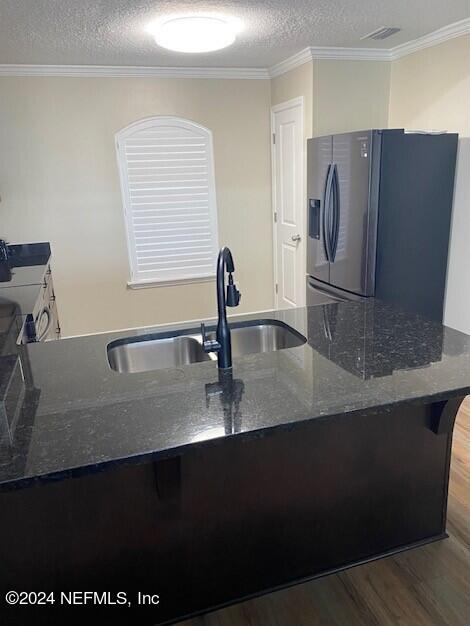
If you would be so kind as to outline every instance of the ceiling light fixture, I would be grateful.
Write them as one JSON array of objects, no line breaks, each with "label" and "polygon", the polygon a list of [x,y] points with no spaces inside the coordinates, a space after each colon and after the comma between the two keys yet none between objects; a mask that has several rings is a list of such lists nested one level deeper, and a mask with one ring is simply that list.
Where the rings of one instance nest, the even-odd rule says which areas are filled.
[{"label": "ceiling light fixture", "polygon": [[236,23],[232,20],[217,17],[196,15],[198,16],[175,17],[162,22],[151,28],[157,44],[169,50],[187,53],[201,53],[215,51],[230,46],[235,40],[238,29]]}]

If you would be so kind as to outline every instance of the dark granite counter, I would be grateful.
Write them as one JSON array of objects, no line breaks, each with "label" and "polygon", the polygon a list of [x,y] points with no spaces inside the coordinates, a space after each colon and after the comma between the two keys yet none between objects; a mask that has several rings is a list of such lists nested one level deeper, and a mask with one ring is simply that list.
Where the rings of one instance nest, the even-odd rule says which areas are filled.
[{"label": "dark granite counter", "polygon": [[1,261],[0,284],[0,288],[19,287],[30,285],[40,285],[44,279],[44,277],[51,254],[50,244],[46,242],[40,243],[7,245],[8,257],[7,261]]},{"label": "dark granite counter", "polygon": [[[16,355],[17,351],[16,342],[26,315],[32,312],[46,279],[46,274],[49,270],[49,264],[51,253],[50,245],[47,241],[42,243],[8,245],[8,254],[7,271],[2,271],[3,280],[0,280],[0,357],[12,355]],[[0,395],[0,403],[4,397]]]},{"label": "dark granite counter", "polygon": [[[37,242],[39,243],[13,244],[7,246],[8,252],[8,259],[10,267],[13,269],[13,274],[15,274],[15,268],[47,265],[51,255],[50,242]],[[20,281],[16,284],[36,284],[34,283],[25,283]]]},{"label": "dark granite counter", "polygon": [[[205,362],[174,369],[128,374],[115,373],[108,367],[106,347],[110,342],[123,337],[150,334],[151,329],[109,333],[21,347],[21,354],[29,375],[28,387],[14,433],[0,442],[0,481],[2,489],[17,488],[38,481],[56,480],[102,469],[113,464],[141,462],[178,455],[192,447],[212,445],[231,437],[258,437],[280,429],[293,429],[306,420],[325,419],[340,414],[379,410],[408,402],[427,403],[470,393],[470,337],[415,316],[396,310],[372,300],[366,303],[344,303],[236,317],[237,321],[261,318],[281,320],[305,336],[309,342],[302,346],[268,353],[253,354],[234,359],[233,380],[215,394],[210,393],[219,375],[214,362]],[[173,324],[172,329],[181,330],[185,326]]]}]

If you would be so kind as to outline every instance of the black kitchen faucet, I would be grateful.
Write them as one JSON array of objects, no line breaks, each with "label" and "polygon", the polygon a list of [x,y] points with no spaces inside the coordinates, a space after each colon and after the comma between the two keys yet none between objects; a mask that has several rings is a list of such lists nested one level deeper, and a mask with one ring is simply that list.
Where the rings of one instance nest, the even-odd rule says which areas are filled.
[{"label": "black kitchen faucet", "polygon": [[[219,253],[217,263],[217,291],[218,321],[216,333],[216,339],[208,339],[206,332],[204,323],[201,323],[201,330],[203,342],[203,347],[205,352],[217,352],[218,360],[218,367],[221,369],[230,369],[232,366],[231,343],[231,335],[229,326],[227,321],[226,306],[234,307],[239,305],[241,295],[233,281],[234,264],[231,252],[228,247],[222,247]],[[225,271],[229,273],[228,280],[227,291],[225,295]]]}]

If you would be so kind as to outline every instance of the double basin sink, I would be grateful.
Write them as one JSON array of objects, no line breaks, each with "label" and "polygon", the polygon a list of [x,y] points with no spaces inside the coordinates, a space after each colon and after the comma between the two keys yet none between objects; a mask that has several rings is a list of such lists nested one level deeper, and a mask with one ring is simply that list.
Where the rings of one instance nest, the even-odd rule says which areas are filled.
[{"label": "double basin sink", "polygon": [[[183,331],[179,333],[163,333],[116,340],[108,345],[107,350],[109,366],[115,371],[122,373],[131,373],[179,367],[194,363],[216,360],[216,353],[206,353],[203,348],[201,332],[197,329],[193,331]],[[307,342],[304,336],[286,324],[277,320],[256,320],[252,321],[230,324],[231,334],[232,354],[234,358],[248,354],[273,351],[300,346]],[[215,328],[208,328],[208,339],[215,339]]]}]

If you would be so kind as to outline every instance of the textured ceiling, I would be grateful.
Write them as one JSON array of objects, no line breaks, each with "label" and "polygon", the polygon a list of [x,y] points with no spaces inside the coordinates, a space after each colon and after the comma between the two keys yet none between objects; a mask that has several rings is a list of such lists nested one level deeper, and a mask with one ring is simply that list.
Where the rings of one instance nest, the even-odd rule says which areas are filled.
[{"label": "textured ceiling", "polygon": [[[329,46],[389,48],[408,41],[470,16],[470,0],[213,0],[208,2],[168,0],[155,1],[143,0],[0,0],[0,63],[104,65],[236,67],[269,67],[308,46]],[[236,43],[228,49],[207,54],[190,55],[166,51],[158,47],[145,29],[149,23],[159,18],[190,12],[225,14],[242,20],[243,28]],[[361,41],[360,37],[382,26],[400,26],[402,32],[384,41]]]}]

